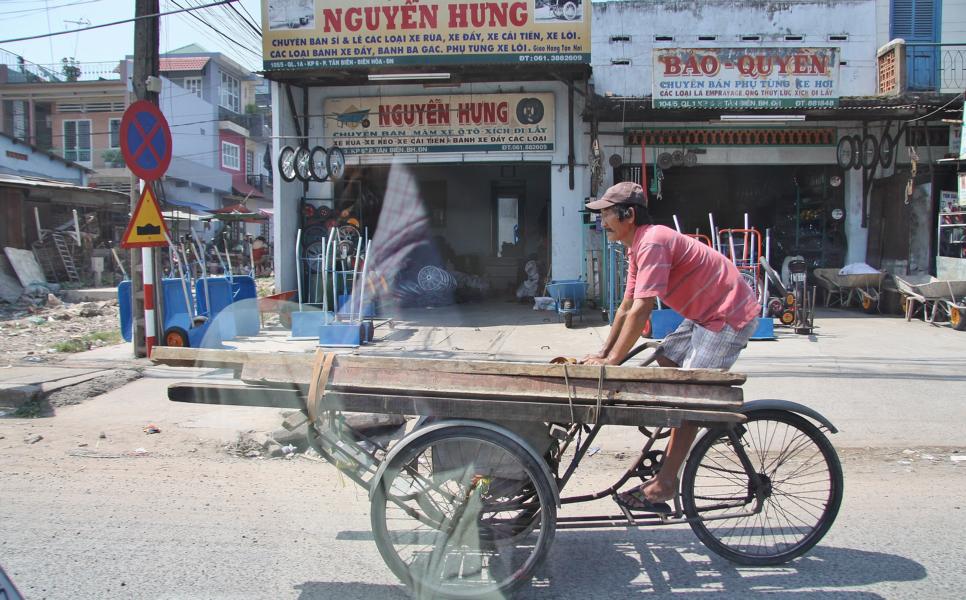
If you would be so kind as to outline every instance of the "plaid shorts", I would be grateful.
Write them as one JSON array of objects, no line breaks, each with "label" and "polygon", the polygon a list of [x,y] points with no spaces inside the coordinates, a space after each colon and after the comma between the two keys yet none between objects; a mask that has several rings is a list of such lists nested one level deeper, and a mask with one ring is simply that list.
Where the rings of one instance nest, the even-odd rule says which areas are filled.
[{"label": "plaid shorts", "polygon": [[736,330],[726,324],[720,332],[713,332],[698,325],[686,318],[676,330],[666,336],[659,349],[663,355],[683,368],[695,368],[728,369],[735,363],[742,349],[746,347],[749,339],[757,327],[757,319],[753,319],[750,323],[740,330]]}]

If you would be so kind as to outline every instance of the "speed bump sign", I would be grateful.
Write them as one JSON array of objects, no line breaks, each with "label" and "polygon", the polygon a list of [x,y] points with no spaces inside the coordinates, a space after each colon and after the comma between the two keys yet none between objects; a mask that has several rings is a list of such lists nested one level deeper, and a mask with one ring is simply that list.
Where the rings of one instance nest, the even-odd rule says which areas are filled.
[{"label": "speed bump sign", "polygon": [[169,234],[161,214],[158,203],[150,185],[146,185],[141,195],[121,242],[122,248],[164,247],[168,245]]}]

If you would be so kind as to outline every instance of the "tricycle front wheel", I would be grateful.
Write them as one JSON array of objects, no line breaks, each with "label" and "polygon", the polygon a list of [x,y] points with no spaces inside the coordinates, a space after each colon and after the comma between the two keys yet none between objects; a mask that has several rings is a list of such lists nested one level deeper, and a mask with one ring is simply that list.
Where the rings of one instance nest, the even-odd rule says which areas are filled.
[{"label": "tricycle front wheel", "polygon": [[[713,429],[697,442],[690,455],[684,472],[682,490],[684,510],[696,535],[712,551],[736,563],[754,566],[776,565],[792,560],[810,550],[826,533],[836,517],[843,496],[843,477],[839,459],[827,437],[813,424],[797,414],[779,410],[762,410],[749,413],[747,422],[738,428],[738,447],[730,440],[727,428]],[[742,461],[746,456],[761,480],[759,487],[753,484]]]},{"label": "tricycle front wheel", "polygon": [[469,598],[503,596],[510,590],[527,582],[548,552],[555,532],[556,507],[551,485],[535,458],[515,441],[495,431],[468,425],[441,428],[417,439],[393,456],[374,490],[371,503],[371,521],[376,544],[388,567],[418,597]]}]

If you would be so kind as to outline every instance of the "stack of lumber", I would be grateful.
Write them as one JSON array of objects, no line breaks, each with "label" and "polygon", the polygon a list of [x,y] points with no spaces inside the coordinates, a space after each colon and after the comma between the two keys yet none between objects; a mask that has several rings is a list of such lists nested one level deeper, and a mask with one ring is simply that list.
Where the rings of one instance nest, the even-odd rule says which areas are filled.
[{"label": "stack of lumber", "polygon": [[[373,356],[341,355],[335,358],[325,386],[324,407],[350,411],[483,418],[640,424],[628,415],[660,417],[660,424],[677,424],[682,419],[719,422],[741,420],[734,412],[741,406],[744,375],[717,370],[646,367],[602,367],[586,365],[558,365],[493,361],[439,360]],[[182,401],[300,407],[312,378],[316,355],[304,353],[264,353],[201,349],[158,347],[151,357],[155,363],[173,366],[230,368],[245,385],[217,393],[224,397],[250,395],[249,400],[199,399],[199,395],[215,393],[200,390],[226,390],[227,386],[176,383],[169,391],[169,398]]]}]

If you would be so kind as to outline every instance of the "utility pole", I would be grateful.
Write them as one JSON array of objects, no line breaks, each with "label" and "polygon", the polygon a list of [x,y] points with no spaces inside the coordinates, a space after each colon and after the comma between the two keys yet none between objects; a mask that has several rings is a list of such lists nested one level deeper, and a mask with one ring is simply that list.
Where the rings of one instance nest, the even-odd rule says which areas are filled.
[{"label": "utility pole", "polygon": [[[159,103],[159,94],[148,90],[147,83],[148,77],[159,77],[159,17],[136,19],[134,27],[134,51],[132,81],[132,86],[137,100],[146,100],[156,105]],[[135,357],[142,357],[147,355],[145,340],[145,322],[142,251],[138,247],[129,252],[131,269],[132,311],[132,335]],[[135,16],[140,17],[159,13],[159,0],[135,0]],[[131,210],[133,214],[140,196],[139,178],[132,175],[131,196]]]}]

